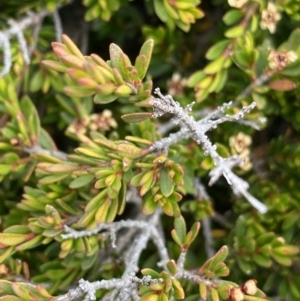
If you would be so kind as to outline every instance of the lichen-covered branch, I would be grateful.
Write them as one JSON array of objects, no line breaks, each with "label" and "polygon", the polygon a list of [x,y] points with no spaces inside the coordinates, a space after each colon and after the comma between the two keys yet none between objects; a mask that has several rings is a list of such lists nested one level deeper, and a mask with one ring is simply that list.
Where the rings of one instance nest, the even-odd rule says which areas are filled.
[{"label": "lichen-covered branch", "polygon": [[[28,64],[30,63],[30,55],[32,47],[28,47],[24,37],[23,31],[28,28],[36,25],[39,29],[42,21],[45,17],[52,13],[45,9],[35,13],[31,12],[27,12],[27,16],[19,20],[10,20],[8,23],[10,27],[6,30],[0,31],[0,47],[3,51],[3,68],[0,72],[0,77],[2,77],[9,72],[12,65],[12,59],[10,45],[10,39],[14,36],[16,36],[22,52],[25,63]],[[56,11],[53,14],[55,26],[56,30],[61,29],[61,25],[59,25],[58,16]],[[61,36],[61,33],[58,33],[58,36]]]},{"label": "lichen-covered branch", "polygon": [[227,108],[231,106],[232,103],[224,104],[215,111],[210,113],[200,121],[195,121],[189,114],[191,111],[193,103],[184,108],[169,95],[165,96],[157,88],[154,93],[158,95],[158,98],[153,98],[152,105],[154,112],[153,117],[155,118],[167,113],[173,114],[174,116],[172,120],[176,124],[180,122],[185,125],[185,129],[177,133],[172,135],[173,140],[169,139],[164,141],[162,140],[151,146],[150,151],[167,150],[170,144],[184,137],[184,132],[186,132],[186,138],[191,138],[202,146],[205,155],[210,155],[212,158],[216,167],[209,174],[211,178],[209,185],[213,184],[223,175],[231,186],[234,193],[239,196],[244,196],[248,201],[253,206],[261,213],[266,213],[267,207],[262,203],[253,197],[248,191],[249,185],[243,180],[234,174],[231,169],[235,166],[240,165],[243,161],[237,156],[233,156],[228,158],[224,158],[219,155],[216,149],[216,146],[211,143],[206,134],[206,132],[217,127],[222,122],[242,119],[244,115],[251,111],[255,106],[254,102],[249,105],[244,107],[237,113],[233,115],[226,115],[214,120],[219,114],[225,112]]}]

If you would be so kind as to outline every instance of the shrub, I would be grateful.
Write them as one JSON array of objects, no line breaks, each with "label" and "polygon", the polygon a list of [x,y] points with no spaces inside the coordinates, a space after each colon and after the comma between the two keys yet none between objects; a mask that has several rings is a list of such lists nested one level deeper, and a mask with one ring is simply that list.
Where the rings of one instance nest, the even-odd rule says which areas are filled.
[{"label": "shrub", "polygon": [[146,301],[189,300],[228,300],[233,301],[300,300],[299,242],[299,193],[297,184],[300,161],[298,101],[300,66],[299,0],[288,0],[271,2],[260,0],[217,0],[200,4],[200,0],[172,0],[130,1],[121,0],[45,1],[32,0],[27,2],[11,1],[3,7],[0,35],[3,67],[0,73],[0,171],[2,204],[1,209],[0,257],[0,300],[12,301],[23,300],[135,300]]}]

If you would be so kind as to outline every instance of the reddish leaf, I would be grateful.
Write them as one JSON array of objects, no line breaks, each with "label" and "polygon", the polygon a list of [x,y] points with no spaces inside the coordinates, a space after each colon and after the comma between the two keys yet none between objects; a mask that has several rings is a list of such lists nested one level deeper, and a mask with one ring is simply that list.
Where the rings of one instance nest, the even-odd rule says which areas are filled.
[{"label": "reddish leaf", "polygon": [[296,88],[296,84],[292,81],[288,79],[284,78],[284,79],[275,80],[269,83],[268,86],[272,89],[278,91],[290,91]]}]

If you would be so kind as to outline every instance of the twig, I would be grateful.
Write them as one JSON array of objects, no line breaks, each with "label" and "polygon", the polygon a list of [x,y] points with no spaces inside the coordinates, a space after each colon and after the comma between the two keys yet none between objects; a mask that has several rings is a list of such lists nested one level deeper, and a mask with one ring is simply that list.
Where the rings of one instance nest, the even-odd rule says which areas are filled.
[{"label": "twig", "polygon": [[10,38],[15,35],[17,36],[24,58],[25,62],[29,63],[29,58],[28,49],[25,41],[23,35],[23,30],[29,27],[34,25],[39,24],[40,20],[44,18],[45,16],[49,15],[49,11],[45,10],[35,13],[31,13],[26,17],[18,21],[13,21],[11,20],[9,24],[10,28],[6,30],[0,32],[0,48],[2,45],[4,58],[3,61],[4,67],[0,73],[0,77],[2,77],[9,72],[12,64],[11,58],[10,47]]},{"label": "twig", "polygon": [[61,43],[61,38],[63,31],[62,23],[57,9],[56,8],[52,14],[55,28],[55,32],[56,40],[57,41]]},{"label": "twig", "polygon": [[2,77],[9,72],[12,64],[11,58],[10,45],[9,40],[6,35],[2,32],[0,32],[0,46],[2,46],[3,50],[3,62],[4,66],[1,72],[0,73],[0,77]]},{"label": "twig", "polygon": [[19,28],[19,26],[17,22],[11,19],[11,20],[8,21],[8,25],[9,24],[11,29],[11,33],[15,35],[17,37],[23,56],[25,62],[28,66],[30,63],[30,58],[28,49],[27,44],[22,31]]},{"label": "twig", "polygon": [[67,294],[56,297],[56,301],[71,301],[83,296],[85,296],[84,301],[92,300],[96,300],[95,292],[100,289],[104,289],[108,290],[111,289],[116,288],[121,291],[125,288],[130,288],[134,287],[135,288],[140,284],[150,285],[151,283],[155,284],[162,281],[161,279],[152,279],[149,275],[141,278],[135,277],[129,277],[126,279],[116,279],[104,280],[92,282],[86,281],[83,279],[79,280],[79,284],[77,288],[69,290]]},{"label": "twig", "polygon": [[[36,23],[33,29],[32,37],[32,41],[34,41],[29,45],[28,50],[28,51],[30,55],[31,56],[36,47],[37,43],[38,43],[38,39],[40,31],[42,26],[43,20],[43,18],[41,18],[38,23]],[[31,12],[27,14],[34,14]]]},{"label": "twig", "polygon": [[[113,300],[130,300],[131,296],[135,300],[137,300],[137,285],[142,284],[148,285],[152,283],[156,283],[163,280],[157,279],[152,279],[148,276],[146,276],[141,279],[135,276],[139,269],[138,264],[141,253],[147,246],[149,239],[152,239],[157,248],[160,255],[163,267],[166,269],[165,264],[169,259],[165,245],[160,236],[156,227],[161,213],[158,209],[151,217],[148,222],[142,221],[122,221],[109,224],[102,224],[90,231],[77,231],[66,226],[65,227],[65,231],[69,234],[63,234],[62,237],[64,239],[95,235],[104,230],[110,231],[111,234],[115,240],[115,232],[123,228],[134,227],[141,229],[142,231],[138,237],[133,241],[131,246],[125,255],[125,270],[121,279],[104,280],[91,283],[82,279],[79,282],[79,286],[75,289],[71,289],[67,294],[57,297],[55,301],[71,301],[83,296],[85,296],[84,300],[96,300],[95,295],[96,291],[100,289],[115,289],[109,294],[109,298],[113,298]],[[104,297],[104,300],[110,300]]]},{"label": "twig", "polygon": [[[8,23],[10,27],[6,30],[0,31],[0,46],[3,50],[3,64],[4,66],[0,73],[0,77],[2,77],[10,71],[12,64],[12,60],[10,46],[10,39],[14,36],[16,36],[18,40],[24,59],[25,63],[28,64],[30,63],[30,55],[34,47],[28,47],[26,42],[24,38],[23,31],[27,28],[32,26],[36,26],[40,28],[42,20],[49,15],[53,13],[45,9],[35,13],[31,12],[27,12],[27,16],[19,20],[10,20]],[[62,31],[62,27],[60,19],[57,10],[59,7],[58,5],[55,11],[54,9],[53,16],[54,22],[56,35],[56,39],[60,42]]]},{"label": "twig", "polygon": [[[138,248],[142,249],[143,244],[138,242],[139,240],[143,241],[146,239],[146,244],[150,238],[156,246],[161,258],[161,265],[164,266],[169,259],[166,247],[157,228],[157,224],[159,223],[160,210],[157,210],[153,215],[149,221],[128,220],[124,220],[116,222],[109,224],[102,224],[98,226],[92,230],[77,231],[65,225],[64,227],[66,234],[61,235],[62,239],[66,239],[71,238],[76,239],[82,237],[95,235],[102,231],[106,231],[108,232],[112,242],[112,245],[115,249],[116,245],[116,232],[122,229],[127,228],[134,228],[142,230],[141,237],[136,240],[138,247],[133,244],[134,248],[134,253],[136,257],[138,254],[137,250]],[[130,266],[137,266],[137,259],[134,265],[133,263],[134,259],[131,252],[129,252],[131,258],[130,259],[131,263]]]},{"label": "twig", "polygon": [[[233,115],[226,115],[214,120],[214,119],[220,112],[224,113],[228,107],[230,107],[232,103],[224,104],[216,110],[197,123],[189,114],[194,103],[192,103],[184,108],[182,108],[178,102],[174,101],[170,95],[165,96],[161,94],[160,90],[156,88],[155,93],[159,98],[152,98],[153,116],[155,118],[163,115],[166,113],[170,113],[174,115],[172,119],[175,124],[181,122],[185,125],[186,129],[182,131],[186,131],[187,138],[191,137],[197,144],[201,144],[205,155],[210,155],[212,158],[216,167],[209,174],[211,178],[209,185],[214,184],[222,175],[224,176],[236,195],[243,195],[261,214],[266,213],[267,207],[248,193],[249,184],[234,174],[231,169],[235,166],[242,164],[242,159],[237,156],[233,156],[228,158],[224,158],[219,155],[216,150],[216,146],[211,143],[206,134],[207,131],[216,128],[221,122],[243,119],[241,118],[256,106],[254,102],[249,105],[244,107],[237,113]],[[170,144],[169,140],[165,144],[162,138],[161,141],[152,145],[149,149],[151,151],[166,150]],[[177,135],[173,135],[174,140],[178,140]],[[182,136],[183,132],[180,133]]]}]

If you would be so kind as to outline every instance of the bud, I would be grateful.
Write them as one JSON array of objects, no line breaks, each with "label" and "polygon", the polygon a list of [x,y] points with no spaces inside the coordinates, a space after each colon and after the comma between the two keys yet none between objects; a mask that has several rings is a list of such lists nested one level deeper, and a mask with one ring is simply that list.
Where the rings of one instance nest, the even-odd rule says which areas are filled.
[{"label": "bud", "polygon": [[244,294],[242,292],[240,287],[234,287],[230,289],[230,300],[233,301],[243,301],[244,299]]},{"label": "bud", "polygon": [[256,285],[257,281],[252,279],[251,279],[247,281],[241,286],[242,291],[246,294],[249,295],[255,295],[257,291],[257,287]]}]

